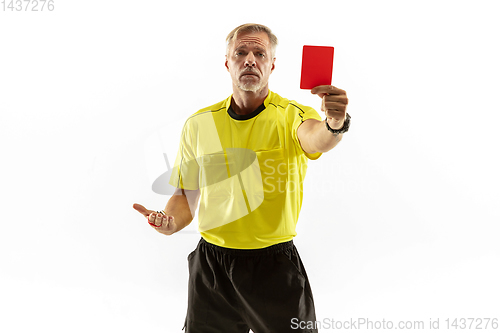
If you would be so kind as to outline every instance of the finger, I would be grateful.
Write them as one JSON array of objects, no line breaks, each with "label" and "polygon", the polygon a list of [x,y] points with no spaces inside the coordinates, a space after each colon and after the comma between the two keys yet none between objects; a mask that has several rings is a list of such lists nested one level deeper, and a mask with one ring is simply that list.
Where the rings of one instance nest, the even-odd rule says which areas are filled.
[{"label": "finger", "polygon": [[324,98],[326,102],[337,102],[342,103],[346,105],[348,104],[348,99],[346,95],[325,95]]},{"label": "finger", "polygon": [[139,204],[135,203],[133,206],[133,208],[146,217],[151,213],[151,210],[146,209],[145,207]]},{"label": "finger", "polygon": [[174,217],[172,216],[165,216],[165,219],[163,223],[163,230],[170,232],[172,232],[175,228],[174,221]]},{"label": "finger", "polygon": [[331,101],[329,101],[326,97],[322,99],[321,107],[321,111],[327,112],[332,111],[336,111],[345,112],[346,108],[346,105],[341,102]]},{"label": "finger", "polygon": [[157,224],[156,220],[157,220],[158,215],[155,211],[148,216],[148,223],[153,227],[157,228],[161,226],[161,224]]},{"label": "finger", "polygon": [[345,94],[345,91],[341,89],[335,87],[331,85],[321,85],[313,88],[311,91],[312,94],[320,94],[327,95],[325,94],[334,95],[340,95]]},{"label": "finger", "polygon": [[162,223],[164,215],[162,214],[157,214],[154,224],[159,227],[163,224]]},{"label": "finger", "polygon": [[341,121],[344,121],[346,116],[347,115],[343,112],[333,111],[327,111],[329,112],[325,112],[325,116],[329,119],[335,119],[333,120],[337,122]]},{"label": "finger", "polygon": [[134,202],[133,207],[134,209],[142,213],[143,211],[148,210],[143,206],[139,204],[135,203]]},{"label": "finger", "polygon": [[324,111],[334,111],[345,112],[346,110],[346,105],[342,103],[336,102],[325,102],[324,100],[322,107]]}]

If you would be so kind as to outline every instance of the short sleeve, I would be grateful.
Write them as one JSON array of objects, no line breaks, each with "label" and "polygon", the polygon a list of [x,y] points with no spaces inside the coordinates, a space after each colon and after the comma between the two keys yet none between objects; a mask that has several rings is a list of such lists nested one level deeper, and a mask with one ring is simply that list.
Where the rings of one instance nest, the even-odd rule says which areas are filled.
[{"label": "short sleeve", "polygon": [[323,120],[316,110],[310,107],[301,105],[297,103],[292,102],[290,103],[292,116],[291,119],[292,124],[291,129],[294,143],[301,152],[305,154],[306,157],[312,160],[318,159],[322,154],[320,152],[313,154],[306,153],[302,148],[299,140],[297,134],[297,129],[305,120],[310,119],[315,119],[319,121]]},{"label": "short sleeve", "polygon": [[193,133],[188,120],[183,127],[177,155],[170,179],[169,184],[177,188],[189,190],[194,190],[199,189],[199,166],[195,153],[196,150],[192,143],[197,141],[193,139]]}]

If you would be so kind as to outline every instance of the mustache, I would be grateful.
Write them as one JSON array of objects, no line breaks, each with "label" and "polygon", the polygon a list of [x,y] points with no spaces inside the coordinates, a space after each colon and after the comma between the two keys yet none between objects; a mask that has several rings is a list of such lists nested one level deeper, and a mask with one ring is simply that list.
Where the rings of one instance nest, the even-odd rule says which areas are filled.
[{"label": "mustache", "polygon": [[243,70],[240,74],[240,76],[247,74],[254,74],[258,76],[260,76],[258,71],[253,69],[247,69]]}]

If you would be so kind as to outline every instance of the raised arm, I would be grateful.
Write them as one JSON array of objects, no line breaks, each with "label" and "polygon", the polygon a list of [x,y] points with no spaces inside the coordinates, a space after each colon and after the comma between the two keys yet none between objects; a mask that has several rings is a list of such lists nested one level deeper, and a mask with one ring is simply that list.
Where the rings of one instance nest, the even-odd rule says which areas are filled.
[{"label": "raised arm", "polygon": [[325,112],[326,119],[322,121],[311,119],[306,120],[297,128],[297,133],[302,149],[309,154],[313,154],[317,152],[325,153],[333,148],[339,143],[342,138],[343,134],[332,134],[327,128],[325,122],[328,122],[330,128],[335,130],[342,129],[346,116],[346,109],[348,101],[345,91],[329,85],[314,87],[311,92],[318,95],[322,99],[321,110]]}]

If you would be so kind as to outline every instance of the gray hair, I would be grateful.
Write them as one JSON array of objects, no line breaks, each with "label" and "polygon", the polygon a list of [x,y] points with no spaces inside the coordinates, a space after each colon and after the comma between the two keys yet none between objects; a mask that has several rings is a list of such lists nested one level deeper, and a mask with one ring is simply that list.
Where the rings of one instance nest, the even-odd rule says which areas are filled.
[{"label": "gray hair", "polygon": [[226,39],[226,56],[228,52],[230,44],[234,40],[236,40],[239,33],[250,32],[265,32],[268,36],[271,46],[272,57],[274,58],[276,53],[276,49],[278,42],[277,37],[272,33],[271,29],[264,25],[251,23],[247,23],[239,26],[232,30],[228,35]]}]

